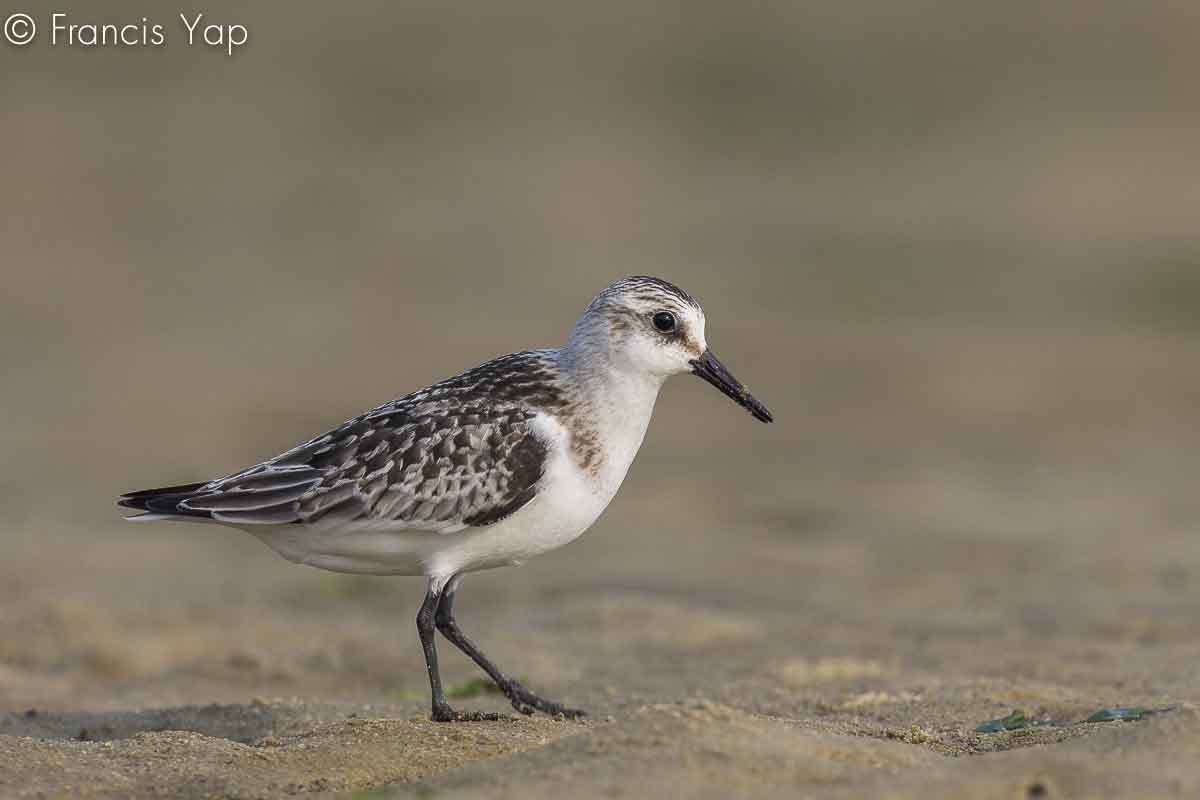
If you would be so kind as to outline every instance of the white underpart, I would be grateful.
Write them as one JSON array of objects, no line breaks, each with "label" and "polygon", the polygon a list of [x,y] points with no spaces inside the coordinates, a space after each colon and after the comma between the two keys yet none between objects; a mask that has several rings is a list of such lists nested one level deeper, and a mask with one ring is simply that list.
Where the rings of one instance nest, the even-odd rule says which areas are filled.
[{"label": "white underpart", "polygon": [[547,461],[537,495],[517,512],[492,525],[446,532],[399,530],[384,523],[361,522],[330,527],[322,524],[242,527],[290,561],[333,571],[377,575],[427,575],[438,590],[456,574],[516,564],[575,540],[598,519],[620,486],[644,438],[657,396],[665,377],[602,371],[592,373],[583,388],[590,397],[589,423],[596,432],[602,454],[595,472],[583,469],[572,449],[572,434],[560,419],[544,413],[534,419],[534,434],[547,445]]}]

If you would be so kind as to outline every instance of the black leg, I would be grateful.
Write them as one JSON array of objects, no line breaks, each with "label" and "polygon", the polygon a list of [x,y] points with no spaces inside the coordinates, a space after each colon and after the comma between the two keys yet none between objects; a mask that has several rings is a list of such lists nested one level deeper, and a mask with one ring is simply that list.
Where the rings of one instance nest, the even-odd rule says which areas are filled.
[{"label": "black leg", "polygon": [[428,670],[432,699],[432,720],[439,722],[482,720],[500,720],[499,714],[485,714],[478,712],[466,714],[454,711],[446,700],[441,684],[435,641],[435,622],[436,614],[442,595],[434,591],[432,586],[427,593],[416,619],[417,627],[421,641]]},{"label": "black leg", "polygon": [[562,715],[568,718],[577,718],[585,715],[584,711],[565,707],[557,703],[543,699],[514,679],[505,675],[459,628],[453,616],[453,603],[458,581],[454,580],[449,583],[445,592],[440,597],[435,616],[436,627],[450,641],[473,660],[486,672],[509,699],[517,710],[524,714],[531,714],[535,710],[554,716]]}]

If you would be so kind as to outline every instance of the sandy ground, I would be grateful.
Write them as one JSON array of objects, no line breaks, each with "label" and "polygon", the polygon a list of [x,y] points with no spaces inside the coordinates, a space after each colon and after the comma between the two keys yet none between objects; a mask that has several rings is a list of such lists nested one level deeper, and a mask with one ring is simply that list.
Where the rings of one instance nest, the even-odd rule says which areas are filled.
[{"label": "sandy ground", "polygon": [[[827,796],[1194,796],[1200,789],[1199,599],[1192,588],[1200,568],[1195,433],[1184,424],[1200,386],[1185,338],[1055,334],[949,336],[935,328],[897,337],[868,326],[840,333],[838,355],[808,349],[794,365],[800,374],[826,376],[803,395],[785,390],[794,377],[763,375],[763,352],[738,365],[781,418],[775,426],[760,426],[697,382],[669,387],[643,454],[607,516],[580,541],[525,567],[475,575],[465,583],[459,606],[462,623],[502,665],[548,695],[592,712],[581,724],[538,717],[442,726],[426,721],[426,684],[412,619],[422,591],[419,581],[338,576],[289,565],[238,532],[183,525],[123,526],[105,504],[95,508],[95,526],[19,527],[0,581],[4,634],[0,647],[0,796],[272,797],[298,792],[503,796],[775,796],[782,792]],[[1173,708],[1143,721],[1084,723],[1093,712],[1112,707]],[[467,691],[478,673],[466,659],[442,646],[445,680]],[[1016,709],[1045,724],[987,735],[974,728]],[[462,708],[506,710],[501,698],[483,694],[454,700]],[[1077,392],[1092,398],[1082,416],[1060,400]],[[1109,436],[1117,418],[1136,421]],[[840,380],[858,387],[850,404]]]},{"label": "sandy ground", "polygon": [[[43,7],[39,42],[0,51],[0,797],[276,798],[286,795],[544,797],[1200,797],[1200,241],[1195,223],[1200,202],[1200,3],[1073,0],[1047,4],[870,0],[566,4],[542,0],[327,4],[207,0],[210,21],[248,24],[252,40],[235,56],[187,45],[169,7],[154,8],[173,38],[161,48],[50,46]],[[580,541],[522,567],[469,576],[455,605],[462,625],[499,664],[549,697],[592,712],[579,724],[538,717],[440,727],[426,721],[428,688],[414,624],[421,581],[344,577],[291,565],[241,532],[176,524],[124,524],[112,503],[118,492],[211,478],[269,457],[372,406],[513,349],[557,345],[595,291],[624,274],[661,274],[705,302],[710,344],[778,418],[765,427],[692,377],[668,383],[641,453],[608,513]],[[149,4],[108,0],[72,10],[75,22],[138,21]],[[475,665],[443,645],[444,682],[462,695],[478,689]],[[1083,722],[1103,708],[1173,709],[1139,721]],[[975,730],[1018,709],[1037,724],[991,734]],[[456,697],[459,707],[509,711],[499,696]]]}]

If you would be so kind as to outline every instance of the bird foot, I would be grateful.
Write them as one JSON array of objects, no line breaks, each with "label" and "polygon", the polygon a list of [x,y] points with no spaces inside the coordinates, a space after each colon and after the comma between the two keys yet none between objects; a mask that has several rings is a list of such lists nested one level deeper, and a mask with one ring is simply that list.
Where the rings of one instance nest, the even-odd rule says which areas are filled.
[{"label": "bird foot", "polygon": [[459,722],[482,721],[498,721],[502,719],[500,714],[488,712],[462,712],[456,711],[446,703],[434,705],[431,714],[431,719],[436,722]]},{"label": "bird foot", "polygon": [[532,714],[535,710],[554,717],[562,717],[568,719],[578,719],[587,715],[583,710],[566,707],[560,704],[542,698],[516,681],[511,681],[507,685],[500,686],[517,711],[526,715]]}]

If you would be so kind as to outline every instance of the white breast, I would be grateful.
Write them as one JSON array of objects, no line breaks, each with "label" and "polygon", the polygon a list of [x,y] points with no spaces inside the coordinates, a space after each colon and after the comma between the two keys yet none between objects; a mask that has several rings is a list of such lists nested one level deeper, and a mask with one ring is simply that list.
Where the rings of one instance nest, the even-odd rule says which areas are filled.
[{"label": "white breast", "polygon": [[576,439],[563,421],[546,413],[533,419],[533,433],[547,445],[547,459],[536,496],[514,514],[490,526],[446,532],[400,530],[378,523],[341,526],[335,532],[318,526],[294,525],[245,528],[289,560],[333,571],[383,575],[426,575],[443,582],[460,573],[516,564],[575,540],[599,518],[620,486],[644,438],[657,391],[611,398],[589,409],[586,433],[599,455],[587,469],[582,464]]},{"label": "white breast", "polygon": [[599,459],[587,470],[582,465],[571,432],[562,421],[548,414],[539,415],[533,422],[534,433],[547,444],[548,458],[536,497],[511,516],[489,527],[447,535],[447,547],[436,555],[427,566],[430,574],[444,575],[520,563],[534,556],[562,546],[576,539],[599,518],[619,488],[642,442],[653,409],[654,395],[646,402],[625,406],[623,415],[614,418],[608,405],[589,421],[596,423],[595,438]]}]

